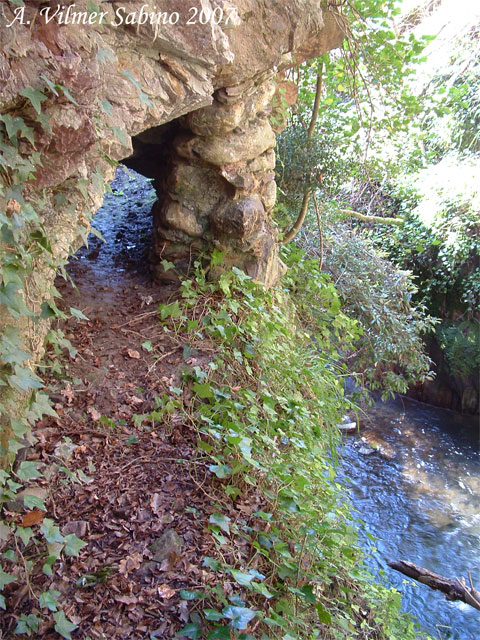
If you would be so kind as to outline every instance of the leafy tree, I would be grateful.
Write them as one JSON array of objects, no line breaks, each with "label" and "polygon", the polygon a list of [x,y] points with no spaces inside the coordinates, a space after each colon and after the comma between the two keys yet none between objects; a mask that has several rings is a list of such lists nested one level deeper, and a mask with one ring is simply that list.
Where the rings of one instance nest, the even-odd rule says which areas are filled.
[{"label": "leafy tree", "polygon": [[[332,275],[348,313],[358,320],[363,334],[347,357],[351,369],[361,373],[362,381],[369,386],[405,391],[408,385],[425,376],[429,369],[429,360],[423,354],[421,335],[432,326],[422,306],[412,304],[415,288],[406,272],[395,270],[376,250],[365,234],[354,233],[351,218],[366,223],[389,223],[385,234],[391,234],[391,225],[401,233],[404,213],[389,192],[383,193],[382,186],[395,171],[400,149],[405,152],[405,139],[413,117],[429,111],[432,102],[426,97],[415,95],[410,79],[430,38],[419,39],[401,27],[398,18],[398,2],[342,2],[346,37],[342,48],[296,70],[290,76],[299,83],[299,107],[290,115],[289,125],[279,140],[277,172],[281,195],[279,209],[280,224],[286,228],[292,211],[300,211],[296,221],[283,238],[287,241],[296,235],[301,224],[306,221],[298,240],[309,255],[318,255],[321,265]],[[415,140],[409,144],[406,163],[410,169],[418,167],[421,156],[421,145]],[[318,228],[320,248],[315,240]]]}]

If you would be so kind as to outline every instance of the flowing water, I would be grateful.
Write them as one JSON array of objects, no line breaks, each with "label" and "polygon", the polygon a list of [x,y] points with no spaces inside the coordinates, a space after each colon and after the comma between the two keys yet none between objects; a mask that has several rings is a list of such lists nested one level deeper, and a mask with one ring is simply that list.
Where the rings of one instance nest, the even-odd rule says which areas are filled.
[{"label": "flowing water", "polygon": [[480,590],[480,472],[478,441],[478,420],[445,410],[400,398],[386,404],[379,404],[369,412],[371,423],[359,434],[344,437],[342,473],[350,482],[352,502],[369,533],[380,538],[374,544],[378,551],[371,557],[370,564],[374,571],[385,570],[385,580],[403,593],[403,607],[417,618],[422,629],[442,640],[480,640],[480,612],[463,603],[446,601],[441,593],[411,580],[405,585],[405,576],[389,568],[386,560],[406,560],[449,578],[465,576],[470,569],[476,587]]}]

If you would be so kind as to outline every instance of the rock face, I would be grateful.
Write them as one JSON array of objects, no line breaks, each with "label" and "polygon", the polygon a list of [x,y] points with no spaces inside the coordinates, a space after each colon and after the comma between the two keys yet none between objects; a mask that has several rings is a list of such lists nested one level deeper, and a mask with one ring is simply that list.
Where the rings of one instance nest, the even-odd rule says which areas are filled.
[{"label": "rock face", "polygon": [[[91,211],[98,209],[103,189],[95,189],[101,176],[109,182],[113,174],[107,158],[123,161],[154,179],[160,197],[154,212],[157,262],[165,258],[182,267],[191,262],[192,252],[210,246],[225,252],[225,262],[246,269],[249,274],[268,285],[277,281],[282,271],[270,214],[275,201],[274,160],[275,134],[269,120],[277,85],[281,81],[282,95],[296,93],[278,74],[285,68],[338,46],[343,36],[333,15],[316,0],[168,0],[159,3],[101,3],[97,12],[87,0],[58,2],[26,0],[24,9],[4,2],[0,14],[0,112],[35,119],[35,108],[24,95],[31,89],[43,91],[48,98],[41,106],[49,121],[45,128],[35,123],[35,148],[43,157],[31,187],[46,190],[49,224],[63,238],[61,254],[77,249],[89,224],[81,211],[85,194]],[[64,206],[54,194],[62,191],[62,201],[77,205],[67,228],[58,228]],[[19,150],[28,155],[34,148],[24,139]],[[77,192],[81,180],[83,197]],[[155,272],[162,277],[160,265]]]}]

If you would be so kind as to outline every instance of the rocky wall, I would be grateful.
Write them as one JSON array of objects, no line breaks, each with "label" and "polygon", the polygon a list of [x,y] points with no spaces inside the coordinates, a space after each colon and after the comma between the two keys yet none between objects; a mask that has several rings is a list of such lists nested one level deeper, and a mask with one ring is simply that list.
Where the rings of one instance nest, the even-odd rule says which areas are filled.
[{"label": "rocky wall", "polygon": [[[274,161],[275,134],[269,120],[270,105],[280,70],[338,46],[343,36],[338,19],[321,0],[166,0],[114,1],[95,3],[88,0],[25,0],[24,7],[12,2],[0,2],[0,129],[16,146],[13,162],[3,155],[0,167],[0,208],[8,216],[16,215],[26,202],[41,202],[41,215],[52,247],[47,260],[36,254],[25,285],[31,309],[37,313],[48,296],[55,274],[55,264],[60,264],[82,244],[89,230],[89,216],[100,206],[105,186],[113,176],[113,163],[129,157],[143,165],[143,173],[154,176],[160,199],[155,209],[155,250],[158,263],[164,257],[185,268],[196,250],[213,246],[225,252],[225,263],[237,265],[268,285],[277,281],[282,272],[271,214],[275,200]],[[0,304],[0,324],[17,326],[22,340],[33,355],[31,368],[39,358],[48,323],[15,318]],[[23,188],[12,178],[12,167],[21,159],[36,164]],[[0,239],[2,261],[8,260],[9,244]],[[28,129],[28,135],[21,134],[20,120]],[[165,277],[161,267],[156,268],[158,277]]]},{"label": "rocky wall", "polygon": [[[98,198],[89,186],[96,172],[110,180],[112,172],[104,157],[120,160],[132,155],[131,136],[143,135],[180,117],[183,130],[169,143],[168,174],[162,180],[161,201],[155,212],[155,245],[158,255],[185,261],[186,254],[205,244],[225,250],[228,263],[244,267],[253,276],[271,285],[281,273],[270,213],[275,200],[274,157],[275,136],[269,122],[269,104],[275,91],[275,79],[280,69],[337,46],[343,37],[334,15],[322,8],[321,0],[166,0],[161,3],[139,1],[102,3],[96,7],[84,0],[63,2],[26,0],[25,7],[3,2],[0,14],[0,112],[35,117],[34,110],[22,94],[27,89],[48,90],[45,77],[51,84],[68,88],[68,95],[59,90],[43,106],[49,125],[42,131],[35,121],[35,148],[43,157],[31,187],[53,191],[74,192],[76,179],[87,180],[91,209],[98,207]],[[159,158],[150,157],[150,165],[164,165],[165,151],[160,150]],[[23,139],[19,150],[27,155],[34,147]],[[54,202],[52,218],[60,207]],[[83,221],[73,218],[72,226]]]}]

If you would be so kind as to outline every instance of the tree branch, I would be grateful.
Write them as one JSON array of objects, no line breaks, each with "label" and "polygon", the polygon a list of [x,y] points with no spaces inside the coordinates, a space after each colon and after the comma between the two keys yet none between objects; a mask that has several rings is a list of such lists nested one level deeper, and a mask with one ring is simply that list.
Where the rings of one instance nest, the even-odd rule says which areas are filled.
[{"label": "tree branch", "polygon": [[480,592],[474,589],[470,574],[470,589],[467,585],[464,579],[449,579],[429,571],[412,563],[405,561],[389,561],[388,564],[391,568],[430,587],[435,590],[439,590],[446,595],[446,599],[452,601],[459,600],[468,604],[478,610],[480,610]]},{"label": "tree branch", "polygon": [[[308,145],[310,148],[319,111],[322,88],[324,62],[322,60],[317,76],[315,98],[310,122],[307,135]],[[310,188],[308,187],[304,194],[300,211],[296,221],[290,230],[285,235],[283,239],[284,245],[294,239],[300,230],[307,214],[310,195]],[[307,179],[307,186],[310,181],[310,173]]]},{"label": "tree branch", "polygon": [[399,217],[386,217],[367,215],[348,209],[342,209],[338,212],[341,216],[348,217],[354,217],[368,223],[374,223],[389,224],[398,226],[402,226],[404,223],[404,219]]}]

